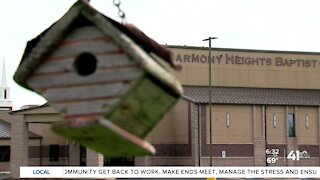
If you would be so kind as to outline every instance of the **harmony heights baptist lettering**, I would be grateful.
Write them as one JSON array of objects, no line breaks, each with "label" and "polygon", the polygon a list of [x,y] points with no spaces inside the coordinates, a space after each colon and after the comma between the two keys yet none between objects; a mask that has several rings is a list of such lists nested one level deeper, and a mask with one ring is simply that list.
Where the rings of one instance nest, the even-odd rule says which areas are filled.
[{"label": "harmony heights baptist lettering", "polygon": [[[241,65],[264,66],[274,66],[291,67],[314,68],[320,67],[320,62],[319,60],[311,59],[295,59],[293,58],[289,59],[281,57],[272,57],[274,58],[266,57],[257,57],[243,56],[227,54],[221,54],[219,55],[215,55],[211,57],[211,62],[214,64],[220,64]],[[209,56],[208,55],[200,54],[175,54],[173,55],[175,62],[180,63],[204,63],[202,64],[208,63]]]}]

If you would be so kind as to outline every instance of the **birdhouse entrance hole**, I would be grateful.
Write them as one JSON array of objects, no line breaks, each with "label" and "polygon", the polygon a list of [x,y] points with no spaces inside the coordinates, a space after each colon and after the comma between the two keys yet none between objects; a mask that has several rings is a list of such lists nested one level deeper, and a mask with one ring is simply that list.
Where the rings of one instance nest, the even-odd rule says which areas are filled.
[{"label": "birdhouse entrance hole", "polygon": [[77,56],[74,63],[74,68],[77,73],[82,76],[87,76],[94,73],[97,67],[97,60],[93,54],[85,52],[86,53],[82,53]]}]

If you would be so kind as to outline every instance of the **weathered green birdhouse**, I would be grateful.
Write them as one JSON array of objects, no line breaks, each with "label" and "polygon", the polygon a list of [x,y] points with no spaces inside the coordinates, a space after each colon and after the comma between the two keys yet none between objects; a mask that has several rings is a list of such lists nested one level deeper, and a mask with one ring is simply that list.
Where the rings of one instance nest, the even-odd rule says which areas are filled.
[{"label": "weathered green birdhouse", "polygon": [[[20,64],[14,76],[15,81],[21,85],[40,94],[47,99],[49,104],[59,112],[65,119],[53,125],[53,130],[63,136],[108,156],[127,156],[150,155],[154,153],[154,148],[147,142],[143,140],[174,104],[182,93],[182,87],[175,77],[170,74],[162,64],[166,61],[173,66],[170,56],[170,52],[150,39],[133,26],[120,24],[106,17],[98,12],[85,1],[79,0],[69,10],[65,15],[37,37],[28,43]],[[154,58],[156,53],[158,58]]]}]

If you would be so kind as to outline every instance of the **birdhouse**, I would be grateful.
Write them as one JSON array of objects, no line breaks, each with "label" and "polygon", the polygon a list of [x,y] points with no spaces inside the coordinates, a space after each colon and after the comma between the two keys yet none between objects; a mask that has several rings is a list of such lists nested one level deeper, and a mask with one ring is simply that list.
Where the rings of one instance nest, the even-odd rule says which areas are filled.
[{"label": "birdhouse", "polygon": [[171,60],[170,52],[148,37],[132,25],[124,25],[114,21],[98,12],[85,1],[78,0],[64,16],[34,39],[28,42],[20,64],[14,76],[14,80],[22,86],[36,92],[46,98],[49,104],[62,115],[63,119],[53,125],[53,131],[71,140],[88,147],[98,152],[112,157],[121,156],[128,156],[151,155],[155,150],[149,143],[144,140],[147,135],[163,117],[166,113],[176,102],[182,93],[182,88],[179,82],[168,70],[166,64],[175,67]]}]

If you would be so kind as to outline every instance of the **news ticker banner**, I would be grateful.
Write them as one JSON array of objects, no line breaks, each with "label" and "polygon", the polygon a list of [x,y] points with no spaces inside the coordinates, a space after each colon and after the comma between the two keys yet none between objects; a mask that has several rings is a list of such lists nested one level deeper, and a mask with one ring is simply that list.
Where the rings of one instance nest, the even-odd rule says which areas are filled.
[{"label": "news ticker banner", "polygon": [[61,167],[30,166],[26,167],[20,167],[20,178],[209,178],[213,177],[218,178],[320,178],[320,167],[185,167],[181,166],[169,167],[170,166],[162,167],[87,167],[75,167],[67,166]]}]

